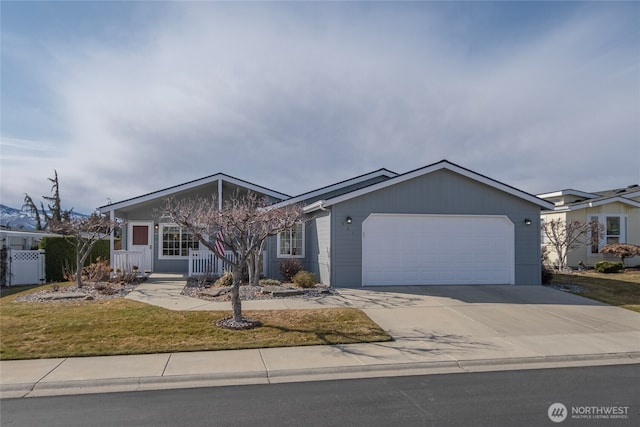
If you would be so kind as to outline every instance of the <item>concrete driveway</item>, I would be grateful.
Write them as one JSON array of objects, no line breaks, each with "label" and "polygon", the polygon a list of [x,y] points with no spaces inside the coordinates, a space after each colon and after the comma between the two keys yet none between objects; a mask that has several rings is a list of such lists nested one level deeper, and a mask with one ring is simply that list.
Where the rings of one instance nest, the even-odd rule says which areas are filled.
[{"label": "concrete driveway", "polygon": [[354,306],[360,308],[395,338],[394,347],[406,354],[423,355],[428,354],[435,358],[446,356],[455,360],[501,360],[529,358],[570,358],[630,354],[640,355],[640,314],[542,286],[404,286],[355,289],[340,289],[340,293]]}]

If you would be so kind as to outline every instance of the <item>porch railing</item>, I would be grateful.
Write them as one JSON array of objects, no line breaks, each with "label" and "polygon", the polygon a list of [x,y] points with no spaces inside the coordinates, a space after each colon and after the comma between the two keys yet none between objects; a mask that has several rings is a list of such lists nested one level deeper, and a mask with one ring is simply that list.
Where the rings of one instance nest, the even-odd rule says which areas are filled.
[{"label": "porch railing", "polygon": [[137,270],[141,269],[143,260],[143,251],[114,250],[114,261],[113,265],[114,271],[118,271],[129,273],[134,271],[134,266]]},{"label": "porch railing", "polygon": [[[212,252],[208,250],[197,250],[189,249],[188,270],[189,277],[207,275],[218,276],[223,274],[227,264]],[[262,274],[266,276],[267,253],[265,250],[262,257]],[[232,260],[234,256],[232,251],[225,251],[225,258]]]}]

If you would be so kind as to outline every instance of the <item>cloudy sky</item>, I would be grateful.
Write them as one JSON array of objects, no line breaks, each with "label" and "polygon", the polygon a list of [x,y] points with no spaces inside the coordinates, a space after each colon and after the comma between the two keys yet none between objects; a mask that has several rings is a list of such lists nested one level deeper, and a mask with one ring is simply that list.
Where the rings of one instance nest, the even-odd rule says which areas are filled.
[{"label": "cloudy sky", "polygon": [[20,208],[25,192],[36,198],[49,193],[48,177],[58,170],[64,207],[87,213],[102,205],[221,172],[293,195],[383,167],[400,173],[445,159],[532,193],[568,188],[590,191],[620,187],[640,182],[640,3],[516,2],[301,3],[185,2],[1,2],[1,203]]}]

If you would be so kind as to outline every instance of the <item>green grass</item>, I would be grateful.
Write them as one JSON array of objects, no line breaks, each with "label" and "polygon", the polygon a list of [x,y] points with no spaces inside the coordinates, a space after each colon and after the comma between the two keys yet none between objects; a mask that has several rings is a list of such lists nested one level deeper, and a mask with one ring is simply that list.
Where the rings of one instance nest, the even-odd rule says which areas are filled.
[{"label": "green grass", "polygon": [[0,299],[0,323],[1,327],[0,360],[153,353],[256,348],[387,341],[392,338],[361,311],[353,308],[340,308],[301,310],[247,311],[242,315],[262,322],[262,326],[250,330],[234,331],[222,329],[214,325],[217,320],[230,315],[230,311],[173,311],[125,299],[55,303],[14,302],[21,293],[4,294]]},{"label": "green grass", "polygon": [[571,274],[553,274],[552,284],[567,284],[579,286],[583,288],[583,292],[576,294],[612,305],[638,312],[640,312],[640,272],[630,272],[611,274],[605,274],[589,271],[590,272]]}]

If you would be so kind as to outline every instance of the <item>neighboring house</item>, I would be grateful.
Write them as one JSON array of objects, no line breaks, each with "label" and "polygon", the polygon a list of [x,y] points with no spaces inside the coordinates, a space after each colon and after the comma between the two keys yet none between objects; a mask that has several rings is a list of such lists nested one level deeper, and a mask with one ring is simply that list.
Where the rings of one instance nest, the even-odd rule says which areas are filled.
[{"label": "neighboring house", "polygon": [[13,230],[0,229],[0,239],[2,243],[2,247],[5,248],[20,250],[27,250],[38,249],[40,241],[43,237],[52,236],[59,236],[61,235],[42,231],[35,231]]},{"label": "neighboring house", "polygon": [[120,202],[100,207],[99,212],[128,220],[122,241],[124,250],[141,250],[145,252],[144,270],[160,272],[188,272],[189,248],[197,249],[199,245],[189,234],[157,214],[168,196],[178,198],[219,196],[220,203],[236,192],[252,191],[268,198],[277,206],[301,202],[309,219],[306,223],[272,238],[267,242],[264,272],[269,277],[279,277],[279,262],[288,258],[296,258],[323,283],[342,287],[393,285],[500,284],[540,285],[540,210],[554,208],[552,203],[444,160],[401,175],[382,169],[293,197],[223,174],[219,174]]},{"label": "neighboring house", "polygon": [[[553,210],[542,212],[542,221],[549,221],[554,219],[571,220],[586,222],[597,221],[602,225],[603,231],[602,235],[595,238],[591,245],[579,248],[568,253],[567,265],[576,268],[581,261],[584,265],[592,266],[599,261],[606,260],[615,260],[614,257],[601,255],[600,250],[604,245],[612,243],[621,243],[640,244],[640,185],[631,185],[625,188],[603,191],[587,192],[569,189],[542,194],[537,196],[554,204]],[[625,260],[626,266],[640,265],[640,256]],[[554,263],[558,259],[554,251],[550,251],[550,262]],[[542,244],[546,244],[544,236]]]}]

